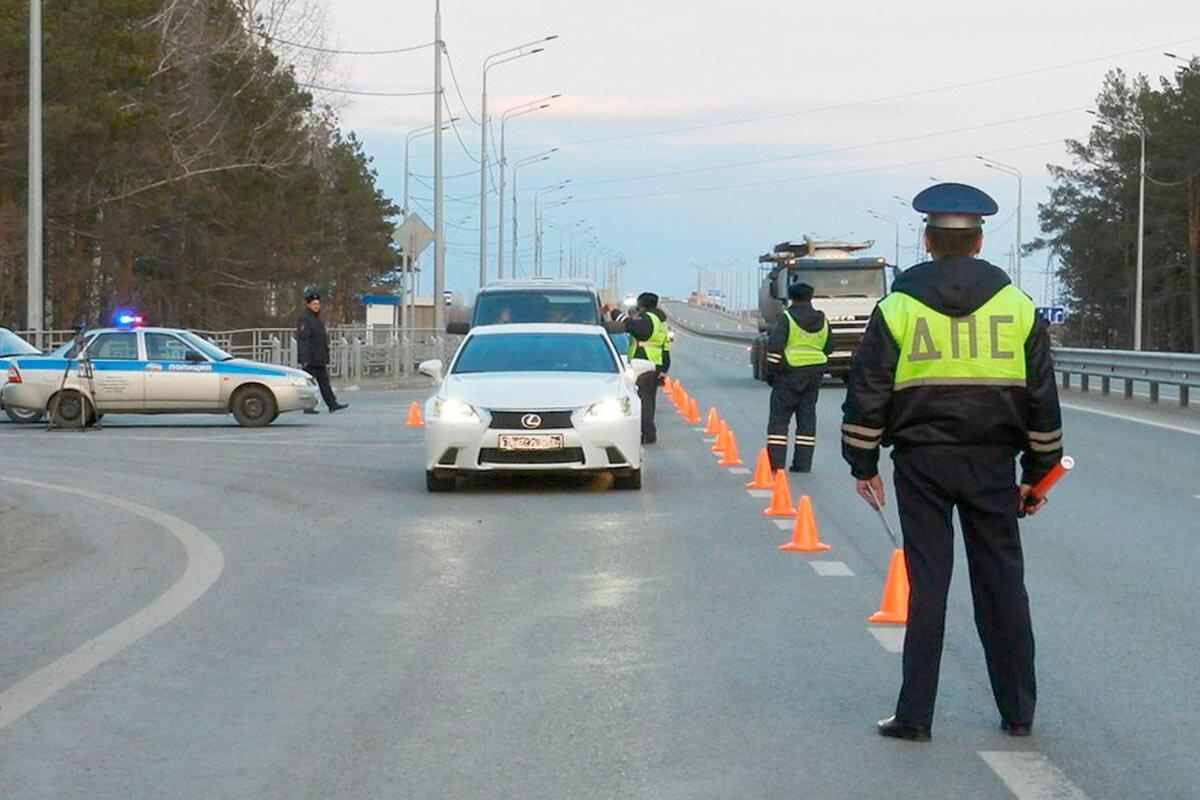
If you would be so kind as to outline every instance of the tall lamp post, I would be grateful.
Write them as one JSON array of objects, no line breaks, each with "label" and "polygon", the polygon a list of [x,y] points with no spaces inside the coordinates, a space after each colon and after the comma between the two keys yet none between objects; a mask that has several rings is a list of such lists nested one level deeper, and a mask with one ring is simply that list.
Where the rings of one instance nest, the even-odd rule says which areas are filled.
[{"label": "tall lamp post", "polygon": [[868,213],[872,216],[878,219],[889,222],[893,225],[895,230],[894,249],[894,266],[899,269],[899,222],[896,218],[868,209]]},{"label": "tall lamp post", "polygon": [[516,253],[519,248],[519,243],[517,239],[517,231],[519,179],[519,172],[522,167],[549,160],[553,153],[557,152],[558,148],[553,148],[540,154],[523,159],[514,163],[512,170],[512,196],[513,242],[512,241],[514,271],[515,275]]},{"label": "tall lamp post", "polygon": [[977,159],[981,161],[985,167],[1013,176],[1017,179],[1018,197],[1016,215],[1016,248],[1013,281],[1018,289],[1022,289],[1022,247],[1023,243],[1022,234],[1023,199],[1023,174],[1019,169],[1011,165],[988,158],[981,155],[976,155]]},{"label": "tall lamp post", "polygon": [[[1125,124],[1138,133],[1140,147],[1139,170],[1139,197],[1135,291],[1134,351],[1142,351],[1144,249],[1146,166],[1146,132],[1144,126],[1136,122],[1126,120]],[[1120,133],[1122,129],[1110,121],[1103,118],[1094,110],[1089,109],[1085,112],[1095,117],[1101,122],[1108,122]]]},{"label": "tall lamp post", "polygon": [[[535,211],[534,215],[535,229],[535,277],[542,277],[542,256],[543,252],[542,243],[543,236],[542,229],[542,215],[547,209],[564,205],[573,201],[575,196],[571,195],[565,198],[547,204],[539,210],[538,205],[539,196],[535,196]],[[548,191],[558,190],[566,186],[568,181]]]},{"label": "tall lamp post", "polygon": [[[501,280],[504,276],[505,184],[505,175],[507,166],[506,149],[506,127],[509,119],[532,113],[549,107],[550,101],[562,95],[554,94],[541,99],[517,105],[505,111],[501,116],[499,171],[500,175],[498,199],[499,212],[498,237],[498,276]],[[513,260],[514,277],[516,265],[514,241]]]},{"label": "tall lamp post", "polygon": [[27,260],[27,326],[33,333],[35,346],[41,347],[44,327],[43,250],[43,156],[42,110],[42,0],[30,0],[29,36],[28,137]]},{"label": "tall lamp post", "polygon": [[434,229],[433,326],[438,333],[445,330],[445,304],[444,300],[445,274],[443,146],[443,109],[444,103],[442,75],[442,57],[444,45],[441,33],[441,0],[436,0],[434,27],[434,49],[435,55],[434,80]]},{"label": "tall lamp post", "polygon": [[494,53],[486,57],[483,63],[482,72],[480,127],[480,266],[479,287],[485,286],[487,279],[487,219],[489,179],[487,139],[489,118],[488,114],[487,83],[489,71],[494,67],[542,52],[544,48],[534,46],[554,40],[558,36],[549,36],[535,41]]}]

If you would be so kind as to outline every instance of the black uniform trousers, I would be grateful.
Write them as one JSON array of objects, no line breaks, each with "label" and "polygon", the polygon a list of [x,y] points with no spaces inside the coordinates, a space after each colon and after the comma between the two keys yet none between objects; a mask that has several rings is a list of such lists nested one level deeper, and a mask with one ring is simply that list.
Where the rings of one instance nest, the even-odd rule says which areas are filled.
[{"label": "black uniform trousers", "polygon": [[981,639],[994,696],[1002,719],[1015,724],[1032,724],[1036,699],[1033,638],[1017,517],[1019,498],[1015,480],[1014,453],[1003,447],[931,446],[894,450],[895,484],[910,589],[909,614],[903,653],[903,681],[896,712],[897,719],[914,725],[931,726],[938,681],[948,591],[951,579],[954,548],[952,510],[957,507],[963,533],[978,633]]},{"label": "black uniform trousers", "polygon": [[661,374],[660,369],[645,373],[638,377],[636,383],[638,395],[641,402],[641,436],[643,443],[653,443],[657,439],[655,418],[658,389]]},{"label": "black uniform trousers", "polygon": [[811,469],[816,439],[816,407],[821,382],[826,368],[825,364],[805,367],[791,368],[775,373],[772,387],[767,435],[768,454],[773,472],[782,469],[786,460],[789,426],[793,415],[796,421],[795,444],[792,462],[792,467],[804,471]]},{"label": "black uniform trousers", "polygon": [[338,401],[332,388],[326,365],[315,365],[309,364],[304,367],[305,371],[312,375],[317,382],[322,397],[327,406],[331,409],[338,405]]}]

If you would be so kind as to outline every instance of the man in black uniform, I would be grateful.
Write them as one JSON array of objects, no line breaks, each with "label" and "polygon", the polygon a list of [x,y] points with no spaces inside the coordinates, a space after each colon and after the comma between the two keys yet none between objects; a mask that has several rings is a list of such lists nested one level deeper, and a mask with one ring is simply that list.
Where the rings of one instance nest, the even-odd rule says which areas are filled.
[{"label": "man in black uniform", "polygon": [[[321,299],[320,294],[314,291],[307,294],[305,298],[306,308],[299,316],[296,328],[297,358],[301,367],[314,377],[318,384],[321,394],[331,413],[347,408],[348,404],[339,403],[330,384],[327,368],[329,357],[328,335],[324,324],[320,317]],[[306,409],[305,413],[319,413],[314,409]]]},{"label": "man in black uniform", "polygon": [[794,414],[796,422],[795,444],[790,471],[807,474],[811,469],[816,440],[816,407],[820,387],[832,345],[828,323],[823,312],[812,308],[813,287],[804,283],[793,283],[787,289],[793,304],[780,315],[767,340],[767,381],[772,387],[767,435],[768,451],[772,472],[782,469],[786,459],[789,423]]},{"label": "man in black uniform", "polygon": [[[878,723],[880,735],[918,741],[929,741],[937,686],[953,553],[952,511],[957,507],[965,542],[977,625],[1003,730],[1017,736],[1031,733],[1036,697],[1034,650],[1017,512],[1036,513],[1045,502],[1032,503],[1031,487],[1055,466],[1062,453],[1061,418],[1046,323],[1037,317],[1031,300],[997,267],[976,258],[982,246],[982,218],[997,212],[995,201],[977,189],[959,184],[939,184],[923,191],[913,200],[913,208],[926,214],[925,246],[933,258],[904,272],[872,315],[849,376],[843,427],[843,452],[863,498],[874,507],[884,504],[884,490],[877,471],[880,444],[892,444],[896,489],[911,593],[903,655],[903,684],[894,716]],[[1018,486],[1013,462],[1020,452],[1022,473]]]},{"label": "man in black uniform", "polygon": [[639,376],[637,380],[638,395],[641,401],[641,435],[643,444],[655,444],[657,440],[655,418],[658,387],[663,381],[663,377],[670,369],[669,332],[666,313],[658,307],[659,296],[646,291],[638,296],[637,305],[625,320],[624,330],[631,337],[627,357],[647,359],[656,365],[656,370]]}]

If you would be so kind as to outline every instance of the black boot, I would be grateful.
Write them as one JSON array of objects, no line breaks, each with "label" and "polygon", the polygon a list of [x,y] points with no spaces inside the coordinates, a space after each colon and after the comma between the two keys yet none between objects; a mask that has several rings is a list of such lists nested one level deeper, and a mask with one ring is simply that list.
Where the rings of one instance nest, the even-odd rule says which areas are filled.
[{"label": "black boot", "polygon": [[881,736],[917,742],[927,742],[931,740],[931,729],[927,726],[912,725],[898,720],[893,716],[878,722],[877,727],[878,732]]},{"label": "black boot", "polygon": [[1003,718],[999,727],[1011,736],[1020,737],[1030,736],[1032,732],[1032,725],[1028,723],[1012,723]]}]

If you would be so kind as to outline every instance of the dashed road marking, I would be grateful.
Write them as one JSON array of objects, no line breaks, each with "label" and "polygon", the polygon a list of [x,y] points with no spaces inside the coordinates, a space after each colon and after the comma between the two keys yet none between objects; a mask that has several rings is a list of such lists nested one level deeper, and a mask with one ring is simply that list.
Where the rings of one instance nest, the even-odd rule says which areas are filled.
[{"label": "dashed road marking", "polygon": [[161,526],[183,546],[187,559],[185,570],[175,583],[147,606],[70,652],[22,679],[0,694],[0,731],[22,717],[75,681],[185,611],[215,583],[223,571],[224,557],[219,547],[207,534],[184,520],[153,508],[118,497],[89,490],[0,475],[0,480],[12,484],[59,492],[85,498],[121,509]]},{"label": "dashed road marking", "polygon": [[1087,800],[1086,795],[1058,768],[1044,754],[1027,751],[979,751],[980,756],[1019,800]]},{"label": "dashed road marking", "polygon": [[747,468],[743,467],[732,467],[728,468],[728,472],[732,474],[751,474],[751,470]]},{"label": "dashed road marking", "polygon": [[839,561],[810,561],[809,564],[816,573],[824,577],[852,577],[856,574],[844,563]]},{"label": "dashed road marking", "polygon": [[791,531],[795,526],[794,520],[788,519],[777,519],[773,521],[776,526],[782,530]]},{"label": "dashed road marking", "polygon": [[754,498],[769,498],[772,494],[772,490],[762,489],[747,489],[747,494]]},{"label": "dashed road marking", "polygon": [[897,626],[895,627],[872,627],[868,629],[871,634],[886,651],[895,653],[899,653],[903,651],[903,647],[905,632],[904,626]]}]

